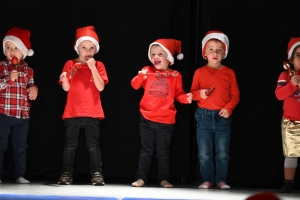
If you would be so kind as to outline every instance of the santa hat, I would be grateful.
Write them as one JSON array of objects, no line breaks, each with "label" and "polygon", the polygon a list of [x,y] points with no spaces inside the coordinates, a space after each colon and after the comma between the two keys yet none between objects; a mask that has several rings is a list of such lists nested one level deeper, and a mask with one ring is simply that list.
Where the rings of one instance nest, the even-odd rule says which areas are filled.
[{"label": "santa hat", "polygon": [[290,59],[295,48],[300,45],[300,39],[299,37],[297,38],[292,37],[289,42],[288,44],[288,48],[287,51],[288,57],[286,58]]},{"label": "santa hat", "polygon": [[30,31],[28,30],[23,29],[16,27],[12,27],[7,33],[3,40],[3,49],[5,56],[5,43],[9,41],[11,42],[18,48],[22,51],[23,55],[23,59],[25,59],[26,56],[31,56],[35,53],[34,52],[31,48],[30,41]]},{"label": "santa hat", "polygon": [[229,49],[229,42],[228,38],[223,32],[217,31],[208,31],[202,41],[202,55],[204,59],[206,59],[205,54],[205,50],[206,44],[209,40],[214,39],[220,40],[224,45],[225,47],[225,54],[223,58],[224,60],[227,57]]},{"label": "santa hat", "polygon": [[164,49],[167,53],[167,59],[170,61],[171,65],[174,64],[174,55],[175,51],[178,53],[177,58],[178,60],[182,60],[184,56],[183,55],[181,52],[181,41],[173,39],[159,39],[150,44],[148,52],[148,57],[151,62],[150,48],[151,50],[152,45],[158,45]]},{"label": "santa hat", "polygon": [[245,200],[279,200],[279,198],[274,194],[270,192],[262,192],[260,193],[259,193],[252,195]]},{"label": "santa hat", "polygon": [[77,53],[78,53],[78,46],[81,42],[86,40],[90,41],[94,43],[96,47],[96,53],[98,52],[100,48],[99,44],[99,40],[97,35],[93,26],[85,26],[87,27],[78,28],[76,31],[75,41],[74,48]]}]

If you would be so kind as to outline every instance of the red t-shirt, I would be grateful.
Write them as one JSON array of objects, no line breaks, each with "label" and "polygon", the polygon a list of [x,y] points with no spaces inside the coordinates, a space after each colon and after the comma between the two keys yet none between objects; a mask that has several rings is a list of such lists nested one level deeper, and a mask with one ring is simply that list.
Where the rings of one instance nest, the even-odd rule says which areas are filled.
[{"label": "red t-shirt", "polygon": [[286,71],[281,73],[278,79],[277,86],[275,92],[276,96],[278,100],[282,100],[284,101],[283,110],[284,111],[283,116],[284,117],[290,120],[299,121],[300,121],[300,90],[298,86],[293,85],[291,81],[290,82],[290,77],[289,73]]},{"label": "red t-shirt", "polygon": [[[224,109],[228,110],[229,114],[231,114],[233,110],[236,106],[239,101],[240,97],[240,92],[239,92],[235,74],[233,70],[225,66],[219,69],[212,68],[207,66],[202,66],[204,67],[198,68],[195,72],[191,88],[191,92],[193,96],[193,100],[197,101],[197,105],[201,108],[204,108],[212,110],[219,110]],[[200,89],[208,89],[211,85],[215,85],[215,91],[206,99],[202,99],[200,96]]]},{"label": "red t-shirt", "polygon": [[[87,117],[103,119],[104,115],[100,98],[100,93],[97,89],[94,83],[91,71],[87,65],[83,65],[76,63],[76,60],[68,60],[64,66],[62,72],[66,72],[70,86],[70,88],[67,94],[67,100],[64,112],[62,117],[63,119],[77,117]],[[103,80],[106,85],[108,83],[108,79],[104,64],[100,61],[96,61],[96,67],[100,76]]]},{"label": "red t-shirt", "polygon": [[140,111],[143,116],[148,120],[161,123],[170,124],[174,124],[175,122],[176,109],[174,105],[174,101],[175,99],[181,103],[188,104],[187,98],[187,94],[183,91],[182,78],[181,74],[177,71],[173,70],[158,70],[152,66],[147,66],[142,69],[148,69],[147,78],[144,78],[144,75],[138,75],[133,78],[131,82],[132,87],[136,90],[143,86],[144,90],[144,94],[141,100],[140,105]]}]

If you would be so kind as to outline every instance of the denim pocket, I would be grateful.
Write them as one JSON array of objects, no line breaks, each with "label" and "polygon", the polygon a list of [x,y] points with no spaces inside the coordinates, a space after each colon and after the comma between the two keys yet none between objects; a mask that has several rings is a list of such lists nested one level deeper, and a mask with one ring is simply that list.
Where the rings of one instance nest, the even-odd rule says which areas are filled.
[{"label": "denim pocket", "polygon": [[202,120],[205,114],[205,113],[204,109],[198,108],[197,109],[195,113],[195,117],[196,121],[198,121]]}]

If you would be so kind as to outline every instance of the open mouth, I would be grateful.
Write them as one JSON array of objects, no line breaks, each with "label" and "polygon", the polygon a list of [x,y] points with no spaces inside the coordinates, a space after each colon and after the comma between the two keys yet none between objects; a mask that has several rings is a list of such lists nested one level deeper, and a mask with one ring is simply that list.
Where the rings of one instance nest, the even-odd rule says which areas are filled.
[{"label": "open mouth", "polygon": [[161,62],[162,61],[154,61],[154,65],[159,65]]}]

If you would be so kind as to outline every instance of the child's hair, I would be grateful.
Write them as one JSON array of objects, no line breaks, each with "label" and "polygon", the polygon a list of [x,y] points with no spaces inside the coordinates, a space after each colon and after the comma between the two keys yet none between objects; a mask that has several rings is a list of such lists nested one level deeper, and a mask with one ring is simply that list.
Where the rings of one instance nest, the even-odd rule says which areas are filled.
[{"label": "child's hair", "polygon": [[[223,46],[224,51],[226,48],[225,44],[220,40],[215,38],[211,38],[213,39],[209,39],[206,44],[208,43],[208,42],[212,41],[221,43]],[[205,49],[206,47],[206,46],[205,44]]]}]

